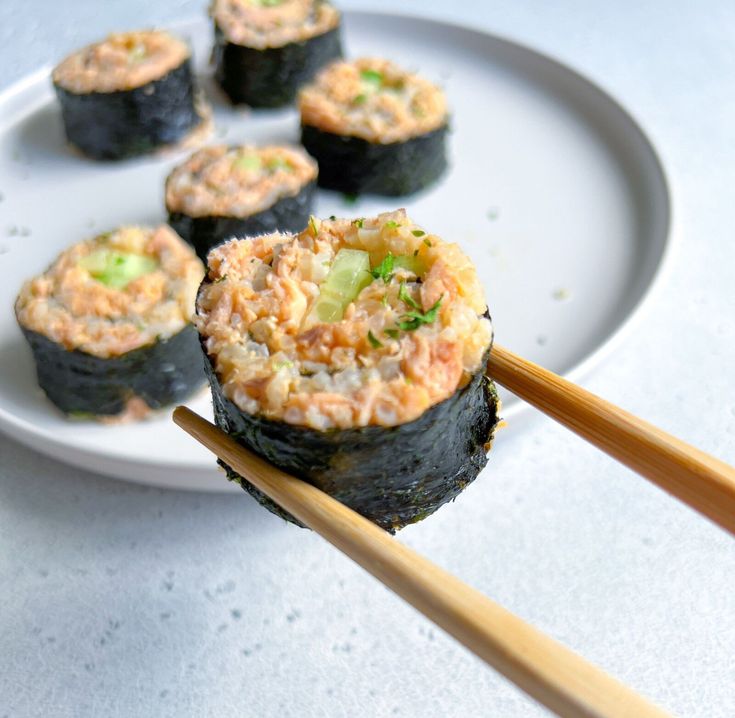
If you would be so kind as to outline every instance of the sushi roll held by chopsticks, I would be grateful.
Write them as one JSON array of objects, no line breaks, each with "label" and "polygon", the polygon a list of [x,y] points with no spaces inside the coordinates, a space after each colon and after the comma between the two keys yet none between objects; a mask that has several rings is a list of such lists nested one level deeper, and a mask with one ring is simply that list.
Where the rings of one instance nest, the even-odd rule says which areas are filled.
[{"label": "sushi roll held by chopsticks", "polygon": [[342,55],[340,36],[341,15],[338,10],[325,0],[214,0],[210,11],[214,21],[215,35],[214,59],[216,80],[234,104],[242,103],[258,108],[274,108],[292,103],[300,87],[312,78],[322,66]]},{"label": "sushi roll held by chopsticks", "polygon": [[61,107],[66,136],[69,142],[88,157],[103,160],[116,160],[145,154],[166,146],[182,144],[207,132],[210,121],[209,110],[197,95],[191,69],[189,48],[183,41],[164,31],[136,31],[110,35],[104,40],[72,53],[53,70],[52,79]]},{"label": "sushi roll held by chopsticks", "polygon": [[[420,229],[402,210],[367,219],[310,220],[309,227],[298,235],[274,234],[226,242],[209,253],[207,274],[197,297],[195,321],[205,353],[217,425],[281,469],[305,479],[391,532],[423,518],[460,493],[483,469],[498,419],[498,396],[484,371],[494,334],[476,268],[458,247]],[[229,468],[227,473],[274,513],[292,519]]]},{"label": "sushi roll held by chopsticks", "polygon": [[449,117],[445,95],[440,88],[418,75],[406,71],[389,61],[376,58],[365,58],[350,62],[335,62],[319,73],[314,82],[304,87],[299,97],[303,146],[319,163],[319,186],[351,194],[365,193],[394,196],[411,194],[435,182],[446,168],[446,139]]},{"label": "sushi roll held by chopsticks", "polygon": [[201,258],[205,259],[209,250],[226,239],[282,231],[297,232],[305,228],[311,214],[316,187],[317,163],[301,148],[278,145],[259,147],[217,145],[199,150],[171,172],[166,181],[166,207],[169,214],[169,223],[179,235],[193,246]]},{"label": "sushi roll held by chopsticks", "polygon": [[16,318],[33,352],[40,387],[60,410],[73,418],[119,421],[145,418],[152,410],[185,399],[205,382],[197,333],[190,322],[196,291],[205,270],[193,251],[167,225],[154,229],[130,226],[81,242],[65,250],[44,273],[23,284],[15,305]]}]

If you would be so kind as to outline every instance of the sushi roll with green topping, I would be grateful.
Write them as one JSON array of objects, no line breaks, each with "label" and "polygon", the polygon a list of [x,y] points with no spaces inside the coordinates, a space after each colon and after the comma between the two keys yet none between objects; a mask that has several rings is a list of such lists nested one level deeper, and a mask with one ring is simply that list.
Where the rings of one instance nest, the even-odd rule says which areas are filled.
[{"label": "sushi roll with green topping", "polygon": [[[275,234],[226,242],[209,253],[207,274],[198,294],[195,318],[206,360],[217,424],[241,443],[281,469],[303,478],[390,531],[423,518],[460,493],[483,469],[498,420],[498,399],[491,381],[484,375],[493,335],[483,292],[474,266],[460,248],[422,230],[402,210],[367,219],[314,220],[299,235]],[[293,521],[228,467],[228,474],[271,510]]]},{"label": "sushi roll with green topping", "polygon": [[214,63],[216,80],[234,104],[242,103],[258,108],[280,107],[293,102],[300,87],[311,79],[322,66],[341,56],[340,25],[341,15],[327,0],[214,0],[211,10],[215,31]]},{"label": "sushi roll with green topping", "polygon": [[312,208],[316,188],[317,164],[303,149],[284,146],[235,146],[217,145],[199,150],[171,172],[166,181],[166,207],[169,214],[169,224],[193,247],[203,260],[210,249],[226,239],[280,231],[297,232],[306,227]]},{"label": "sushi roll with green topping", "polygon": [[406,71],[384,59],[364,58],[351,62],[335,62],[320,72],[315,81],[300,92],[299,101],[303,146],[319,163],[319,186],[351,194],[367,193],[391,196],[411,194],[435,182],[447,167],[446,140],[449,118],[445,95],[441,89],[418,75]]},{"label": "sushi roll with green topping", "polygon": [[53,70],[52,79],[61,107],[66,136],[69,142],[88,157],[101,160],[117,160],[149,153],[162,147],[196,141],[208,131],[210,123],[209,112],[197,95],[191,69],[189,48],[183,41],[164,31],[136,31],[110,35],[104,40],[72,53]]},{"label": "sushi roll with green topping", "polygon": [[153,410],[184,399],[206,381],[197,334],[190,322],[196,293],[205,270],[193,251],[167,225],[154,229],[129,226],[77,244],[62,252],[45,272],[24,284],[15,303],[16,318],[33,352],[39,384],[51,401],[63,412],[72,417],[117,421],[142,419]]}]

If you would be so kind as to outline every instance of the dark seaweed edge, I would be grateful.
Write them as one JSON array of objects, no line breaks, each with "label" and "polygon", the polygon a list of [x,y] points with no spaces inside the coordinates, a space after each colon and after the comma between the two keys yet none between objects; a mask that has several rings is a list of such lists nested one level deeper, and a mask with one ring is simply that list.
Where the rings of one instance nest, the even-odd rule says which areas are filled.
[{"label": "dark seaweed edge", "polygon": [[314,77],[325,64],[342,57],[341,34],[341,21],[337,27],[305,40],[291,43],[275,48],[257,49],[229,42],[215,21],[213,59],[215,66],[215,79],[233,104],[245,104],[255,108],[277,108],[293,103],[300,88]]},{"label": "dark seaweed edge", "polygon": [[189,57],[181,64],[158,79],[128,90],[109,92],[74,93],[55,83],[54,87],[61,106],[63,122],[67,140],[89,158],[100,160],[119,160],[151,153],[159,148],[178,143],[204,120],[197,110],[196,91]]},{"label": "dark seaweed edge", "polygon": [[446,138],[449,129],[447,124],[427,133],[413,137],[405,141],[385,144],[374,143],[358,137],[330,133],[308,124],[301,124],[301,141],[307,152],[317,160],[319,167],[319,187],[340,191],[348,195],[375,194],[389,196],[409,195],[425,188],[435,182],[447,169]]},{"label": "dark seaweed edge", "polygon": [[305,228],[312,213],[316,189],[316,182],[312,181],[302,187],[296,195],[281,198],[270,207],[247,217],[218,216],[192,217],[180,212],[169,212],[168,223],[186,242],[193,246],[198,256],[206,262],[207,254],[212,248],[225,241],[234,237],[240,238],[270,233],[277,231],[296,233]]},{"label": "dark seaweed edge", "polygon": [[170,337],[111,358],[101,358],[79,350],[70,350],[42,334],[21,325],[21,329],[32,350],[39,385],[49,399],[64,413],[73,417],[113,417],[124,412],[128,401],[136,396],[154,410],[183,401],[202,386],[206,380],[196,328],[189,324]]},{"label": "dark seaweed edge", "polygon": [[[244,412],[225,396],[206,346],[206,340],[200,335],[205,369],[211,388],[215,423],[239,443],[279,468],[316,486],[390,532],[425,518],[447,502],[454,500],[465,487],[475,479],[487,462],[487,456],[499,419],[499,401],[493,382],[484,372],[489,349],[478,372],[449,398],[431,407],[419,419],[394,427],[386,428],[373,426],[342,430],[321,431],[293,425]],[[302,525],[223,462],[219,461],[229,479],[238,483],[268,510],[292,523]],[[210,281],[206,277],[199,291]]]}]

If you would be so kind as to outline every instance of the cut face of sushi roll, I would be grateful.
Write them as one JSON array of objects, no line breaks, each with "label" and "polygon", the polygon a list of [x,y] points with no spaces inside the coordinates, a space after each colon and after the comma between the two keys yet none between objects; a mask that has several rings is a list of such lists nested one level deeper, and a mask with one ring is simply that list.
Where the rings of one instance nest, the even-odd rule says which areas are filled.
[{"label": "cut face of sushi roll", "polygon": [[279,107],[293,102],[300,87],[311,79],[322,66],[341,56],[340,27],[340,14],[330,3],[323,0],[214,0],[211,11],[215,27],[215,76],[224,91],[233,103],[244,103],[254,107]]},{"label": "cut face of sushi roll", "polygon": [[431,184],[443,173],[447,165],[445,144],[448,130],[448,112],[445,96],[441,89],[418,75],[405,71],[389,61],[373,58],[365,58],[350,62],[335,62],[320,72],[313,83],[306,86],[299,95],[303,145],[319,163],[319,186],[352,194],[371,193],[392,196],[410,194]]},{"label": "cut face of sushi roll", "polygon": [[145,154],[165,146],[182,143],[191,135],[205,130],[207,110],[197,98],[190,63],[190,50],[184,42],[163,31],[138,31],[111,35],[103,41],[86,47],[68,56],[53,70],[52,79],[61,107],[67,140],[86,155],[94,159],[113,160]]},{"label": "cut face of sushi roll", "polygon": [[169,215],[169,224],[193,247],[203,260],[210,249],[226,239],[280,231],[297,232],[306,227],[311,212],[316,187],[317,163],[302,150],[285,146],[269,146],[263,147],[218,145],[199,150],[169,175],[166,182],[166,205]]},{"label": "cut face of sushi roll", "polygon": [[[207,274],[198,295],[194,321],[203,343],[217,424],[247,447],[282,469],[309,481],[386,529],[393,530],[421,519],[457,495],[483,469],[498,417],[497,395],[484,370],[492,342],[492,329],[477,271],[459,248],[421,230],[400,210],[370,219],[312,221],[300,235],[275,234],[223,243],[209,254]],[[293,521],[243,479],[240,484],[271,510]],[[241,480],[230,468],[229,478]]]},{"label": "cut face of sushi roll", "polygon": [[119,420],[143,418],[152,410],[184,399],[205,382],[198,336],[190,322],[195,295],[205,269],[192,250],[167,226],[156,228],[124,227],[73,246],[63,252],[46,272],[24,284],[15,304],[16,318],[33,351],[39,384],[51,401],[62,411],[73,417]]}]

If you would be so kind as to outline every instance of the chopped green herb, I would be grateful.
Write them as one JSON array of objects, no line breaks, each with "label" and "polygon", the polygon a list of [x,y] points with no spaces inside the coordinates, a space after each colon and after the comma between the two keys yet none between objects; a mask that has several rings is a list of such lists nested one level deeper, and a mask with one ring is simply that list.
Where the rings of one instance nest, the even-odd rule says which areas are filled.
[{"label": "chopped green herb", "polygon": [[319,229],[319,220],[312,215],[310,215],[309,221],[308,225],[310,230],[313,237],[317,237]]},{"label": "chopped green herb", "polygon": [[352,221],[353,225],[359,228],[363,228],[364,224],[364,218],[359,218]]},{"label": "chopped green herb", "polygon": [[374,279],[382,279],[385,284],[389,283],[393,275],[394,258],[390,251],[380,264],[375,268],[370,270],[370,273]]},{"label": "chopped green herb", "polygon": [[401,330],[408,331],[413,331],[419,328],[421,325],[433,323],[436,319],[437,314],[443,298],[443,294],[432,307],[425,312],[415,311],[410,311],[403,315],[402,320],[398,322],[398,326]]},{"label": "chopped green herb", "polygon": [[384,330],[384,333],[388,336],[393,339],[397,339],[399,335],[399,331],[397,329],[389,328]]},{"label": "chopped green herb", "polygon": [[385,223],[384,228],[394,229],[398,228],[402,225],[394,220],[390,220]]},{"label": "chopped green herb", "polygon": [[425,235],[425,231],[419,229],[417,230],[412,230],[412,234],[416,237],[421,237]]},{"label": "chopped green herb", "polygon": [[384,346],[374,335],[370,329],[367,335],[368,340],[372,347],[376,349]]},{"label": "chopped green herb", "polygon": [[381,299],[381,304],[385,307],[387,307],[389,303],[388,302],[388,297],[385,293]]},{"label": "chopped green herb", "polygon": [[334,221],[336,220],[336,216],[334,215],[332,215],[329,217],[330,221]]},{"label": "chopped green herb", "polygon": [[427,238],[428,239],[424,239],[423,242],[427,247],[432,247],[432,245],[431,241]]},{"label": "chopped green herb", "polygon": [[364,70],[360,73],[362,81],[370,85],[375,86],[375,89],[380,89],[384,81],[384,77],[382,73],[378,71],[367,69],[369,70]]},{"label": "chopped green herb", "polygon": [[365,103],[367,99],[367,95],[363,93],[360,93],[353,98],[352,103],[356,105],[359,105]]},{"label": "chopped green herb", "polygon": [[412,298],[406,286],[406,282],[401,282],[398,294],[398,298],[405,303],[415,309],[420,310],[421,306]]},{"label": "chopped green herb", "polygon": [[418,254],[419,250],[417,248],[415,251],[414,249],[413,255],[414,257],[418,256]]}]

